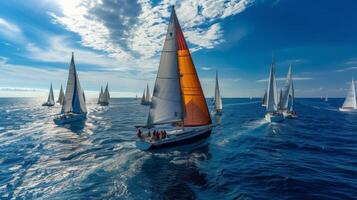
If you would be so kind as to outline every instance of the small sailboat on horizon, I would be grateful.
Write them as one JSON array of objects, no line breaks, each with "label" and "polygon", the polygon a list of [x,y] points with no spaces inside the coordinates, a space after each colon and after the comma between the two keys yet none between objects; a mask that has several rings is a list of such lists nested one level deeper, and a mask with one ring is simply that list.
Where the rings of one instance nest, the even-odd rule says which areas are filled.
[{"label": "small sailboat on horizon", "polygon": [[348,91],[347,95],[343,104],[341,108],[338,109],[341,111],[356,111],[357,107],[356,97],[355,86],[354,80],[352,77],[351,85]]},{"label": "small sailboat on horizon", "polygon": [[106,86],[106,87],[103,93],[103,87],[101,87],[101,91],[98,99],[98,104],[102,105],[100,106],[105,106],[109,105],[110,95],[108,87],[108,82]]},{"label": "small sailboat on horizon", "polygon": [[265,118],[268,122],[280,122],[284,120],[284,116],[283,115],[278,109],[278,98],[276,81],[275,74],[275,67],[274,56],[273,59],[270,72],[269,79],[268,83],[267,96],[266,113]]},{"label": "small sailboat on horizon", "polygon": [[[142,126],[137,126],[138,130],[138,139],[136,143],[137,148],[144,150],[172,147],[185,144],[199,141],[210,136],[212,129],[212,123],[207,105],[195,67],[176,15],[174,7],[172,7],[170,22],[168,26],[166,37],[157,74],[152,100],[146,125]],[[148,134],[141,132],[141,128],[145,128],[149,129]],[[171,125],[173,127],[166,131],[167,127]],[[154,128],[154,133],[149,131]]]},{"label": "small sailboat on horizon", "polygon": [[52,84],[51,82],[49,94],[46,102],[42,104],[42,106],[46,106],[51,107],[55,105],[54,95],[53,92]]},{"label": "small sailboat on horizon", "polygon": [[64,95],[62,84],[61,85],[61,86],[58,99],[57,102],[58,103],[61,105],[63,105],[65,96]]},{"label": "small sailboat on horizon", "polygon": [[87,111],[85,100],[85,97],[83,89],[81,87],[79,79],[77,73],[74,61],[74,57],[73,52],[70,65],[65,95],[64,103],[62,106],[61,113],[57,116],[54,118],[54,122],[59,125],[62,124],[70,123],[83,120],[86,119]]},{"label": "small sailboat on horizon", "polygon": [[223,113],[223,109],[222,111],[223,107],[222,100],[219,87],[218,78],[218,72],[216,71],[215,88],[214,105],[214,114],[218,115],[222,115]]},{"label": "small sailboat on horizon", "polygon": [[149,88],[149,87],[148,83],[146,89],[144,89],[143,95],[141,101],[141,105],[150,105],[151,103],[151,96]]}]

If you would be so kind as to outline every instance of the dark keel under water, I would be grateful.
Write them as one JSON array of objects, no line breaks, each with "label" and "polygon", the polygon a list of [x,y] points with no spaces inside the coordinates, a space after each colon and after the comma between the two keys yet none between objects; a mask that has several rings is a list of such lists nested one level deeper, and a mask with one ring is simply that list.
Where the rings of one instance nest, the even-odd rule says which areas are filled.
[{"label": "dark keel under water", "polygon": [[357,113],[339,112],[338,108],[343,104],[344,99],[331,99],[327,102],[319,99],[296,99],[295,107],[300,117],[293,120],[285,119],[283,123],[269,124],[264,120],[265,110],[261,105],[261,99],[223,99],[224,107],[224,115],[211,117],[218,124],[207,139],[200,140],[200,146],[196,143],[176,147],[169,150],[141,151],[135,147],[136,137],[134,125],[140,124],[147,119],[148,107],[139,105],[140,101],[132,99],[112,99],[108,108],[97,105],[96,99],[87,99],[88,112],[87,119],[83,124],[58,126],[53,123],[53,116],[60,112],[61,106],[41,107],[42,99],[18,98],[0,98],[0,199],[208,199],[340,199],[354,199],[357,195]]}]

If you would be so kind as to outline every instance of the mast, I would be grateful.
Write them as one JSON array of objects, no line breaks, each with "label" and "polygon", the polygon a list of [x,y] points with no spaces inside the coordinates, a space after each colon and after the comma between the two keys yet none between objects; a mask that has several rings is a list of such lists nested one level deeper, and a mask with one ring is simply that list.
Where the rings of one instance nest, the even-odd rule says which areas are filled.
[{"label": "mast", "polygon": [[[175,29],[175,21],[174,10],[172,11],[170,19],[163,48],[160,59],[159,69],[158,70],[152,97],[151,102],[149,114],[147,121],[147,126],[151,127],[155,125],[172,123],[182,121],[183,117],[183,107],[180,84],[180,78],[178,66],[176,34]],[[147,84],[146,99],[150,100],[150,95],[148,86]]]},{"label": "mast", "polygon": [[201,126],[211,124],[211,120],[206,101],[201,86],[192,58],[176,15],[174,7],[172,9],[172,14],[174,25],[174,29],[176,36],[177,51],[178,61],[178,65],[180,76],[180,84],[183,102],[184,110],[184,126]]}]

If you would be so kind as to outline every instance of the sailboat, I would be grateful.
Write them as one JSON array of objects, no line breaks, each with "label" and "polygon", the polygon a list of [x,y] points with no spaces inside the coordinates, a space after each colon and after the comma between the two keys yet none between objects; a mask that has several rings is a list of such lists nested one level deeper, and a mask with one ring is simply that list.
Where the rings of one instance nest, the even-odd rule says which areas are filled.
[{"label": "sailboat", "polygon": [[284,120],[284,118],[283,114],[279,111],[278,110],[278,101],[277,88],[275,74],[275,66],[274,57],[273,59],[270,72],[269,79],[268,87],[267,92],[267,97],[266,112],[265,119],[269,122],[280,122]]},{"label": "sailboat", "polygon": [[150,105],[151,103],[151,96],[148,84],[147,83],[146,91],[144,88],[144,90],[141,102],[142,105]]},{"label": "sailboat", "polygon": [[[201,86],[198,76],[183,34],[176,15],[174,7],[172,7],[172,11],[164,44],[154,89],[152,100],[146,125],[142,126],[137,126],[138,130],[138,138],[136,145],[139,149],[144,150],[155,149],[167,147],[172,147],[198,141],[210,136],[213,127],[206,101]],[[167,129],[168,126],[171,126],[170,130],[151,134],[149,134],[151,129],[155,127],[154,131]],[[148,128],[149,132],[147,135],[141,132],[140,128]],[[160,124],[163,127],[159,129]]]},{"label": "sailboat", "polygon": [[328,102],[328,94],[327,92],[324,100],[326,102]]},{"label": "sailboat", "polygon": [[267,106],[267,92],[265,91],[262,101],[262,106],[265,107]]},{"label": "sailboat", "polygon": [[64,124],[82,120],[86,119],[87,110],[85,101],[84,92],[82,88],[81,87],[79,79],[77,73],[74,61],[74,57],[73,52],[70,65],[65,95],[64,103],[62,107],[61,112],[58,116],[54,118],[54,122],[57,124]]},{"label": "sailboat", "polygon": [[57,102],[58,103],[60,103],[60,105],[63,105],[64,99],[65,98],[64,95],[62,84],[61,86],[59,96]]},{"label": "sailboat", "polygon": [[282,99],[281,108],[280,108],[285,118],[295,118],[297,117],[296,113],[293,108],[294,102],[294,95],[295,97],[294,90],[294,86],[292,76],[292,72],[291,67],[290,65],[287,77],[286,82],[284,89],[283,95],[281,99]]},{"label": "sailboat", "polygon": [[357,109],[356,96],[355,90],[354,79],[352,78],[350,89],[348,91],[347,95],[343,104],[341,108],[338,109],[341,111],[353,111]]},{"label": "sailboat", "polygon": [[55,105],[54,97],[53,92],[52,84],[51,82],[50,89],[47,101],[46,102],[42,104],[42,106],[46,106],[50,107]]},{"label": "sailboat", "polygon": [[215,88],[214,105],[214,111],[216,115],[221,115],[223,112],[222,107],[223,109],[222,101],[220,93],[219,85],[218,80],[218,74],[216,71],[216,77]]},{"label": "sailboat", "polygon": [[101,106],[105,106],[109,105],[110,96],[108,88],[108,84],[107,84],[105,89],[103,93],[102,87],[101,90],[101,94],[99,99],[99,103]]}]

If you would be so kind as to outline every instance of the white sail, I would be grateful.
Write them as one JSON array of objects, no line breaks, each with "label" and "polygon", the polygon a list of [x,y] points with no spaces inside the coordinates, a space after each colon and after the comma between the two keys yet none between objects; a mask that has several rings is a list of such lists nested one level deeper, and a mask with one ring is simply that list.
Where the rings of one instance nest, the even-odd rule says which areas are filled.
[{"label": "white sail", "polygon": [[222,110],[223,106],[222,104],[222,100],[221,98],[219,86],[218,79],[218,74],[216,71],[216,75],[215,90],[214,103],[215,110]]},{"label": "white sail", "polygon": [[291,67],[290,65],[287,77],[285,86],[283,92],[282,100],[280,104],[280,109],[283,110],[291,110],[288,107],[290,103],[289,101],[293,101],[294,96],[293,92],[294,93],[292,77]]},{"label": "white sail", "polygon": [[145,87],[143,93],[141,100],[141,104],[145,103],[146,97],[145,95],[146,93]]},{"label": "white sail", "polygon": [[103,95],[104,95],[103,91],[103,87],[101,85],[101,90],[98,98],[98,102],[96,103],[101,104],[99,103],[103,102]]},{"label": "white sail", "polygon": [[52,83],[51,83],[50,87],[49,96],[48,94],[47,104],[51,105],[55,104],[53,92]]},{"label": "white sail", "polygon": [[151,96],[148,84],[147,83],[146,95],[145,96],[145,100],[146,102],[150,102],[151,100]]},{"label": "white sail", "polygon": [[348,91],[347,95],[343,104],[342,108],[349,108],[356,109],[357,107],[356,100],[356,96],[354,83],[354,79],[352,79],[351,85]]},{"label": "white sail", "polygon": [[58,100],[57,102],[61,104],[62,105],[63,105],[65,96],[64,95],[63,88],[61,84],[61,86]]},{"label": "white sail", "polygon": [[[174,28],[175,18],[173,14],[171,14],[170,22],[168,26],[166,37],[161,55],[159,67],[152,96],[150,109],[148,118],[147,122],[147,126],[151,126],[157,124],[161,124],[173,122],[182,121],[183,119],[183,108],[180,84],[180,77],[179,73],[177,56],[176,35],[176,31]],[[150,102],[150,95],[148,86],[147,84],[146,96],[146,100]]]},{"label": "white sail", "polygon": [[267,104],[267,91],[265,91],[262,101],[262,106],[266,106]]},{"label": "white sail", "polygon": [[74,56],[72,52],[71,64],[70,62],[70,64],[68,78],[65,96],[65,100],[63,105],[62,108],[62,113],[66,113],[70,112],[77,113],[86,113],[87,111],[86,105],[84,100],[83,91],[80,85],[80,82],[77,74],[75,65],[74,60]]},{"label": "white sail", "polygon": [[110,96],[108,88],[108,84],[107,84],[103,94],[102,95],[101,103],[109,103]]},{"label": "white sail", "polygon": [[269,78],[269,80],[267,92],[267,102],[266,111],[269,112],[273,112],[277,111],[277,103],[278,99],[277,94],[277,88],[275,76],[275,67],[274,58],[271,67]]}]

